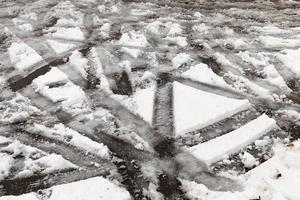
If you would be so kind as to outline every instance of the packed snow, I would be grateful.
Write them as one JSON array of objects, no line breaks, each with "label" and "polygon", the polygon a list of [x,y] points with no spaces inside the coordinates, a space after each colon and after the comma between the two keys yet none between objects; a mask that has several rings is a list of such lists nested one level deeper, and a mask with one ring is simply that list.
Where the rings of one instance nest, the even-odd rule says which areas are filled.
[{"label": "packed snow", "polygon": [[155,86],[151,86],[151,87],[145,89],[141,89],[137,90],[133,96],[137,106],[137,108],[136,112],[146,121],[150,124],[152,124],[153,110],[155,94],[156,87]]},{"label": "packed snow", "polygon": [[190,148],[189,150],[193,155],[199,159],[205,161],[209,165],[223,159],[227,156],[236,153],[246,146],[250,144],[264,135],[273,129],[277,127],[275,120],[268,117],[267,115],[263,114],[263,115],[239,128],[227,134],[211,140],[207,142],[199,144]]},{"label": "packed snow", "polygon": [[250,108],[249,100],[237,100],[198,90],[189,86],[182,84],[178,82],[173,82],[174,100],[174,105],[175,125],[176,135],[180,135],[196,129],[200,129],[204,127],[214,123],[231,116],[246,109]]},{"label": "packed snow", "polygon": [[[83,90],[78,86],[72,83],[63,72],[58,69],[53,67],[49,72],[33,80],[32,85],[35,89],[35,91],[50,99],[53,103],[61,102],[61,105],[64,111],[74,114],[78,113],[79,111],[88,110],[87,98]],[[58,84],[57,88],[52,86]]]},{"label": "packed snow", "polygon": [[191,67],[190,69],[183,73],[182,74],[183,77],[186,78],[203,83],[206,83],[212,85],[229,88],[229,85],[225,82],[223,78],[214,73],[211,68],[208,67],[208,65],[202,63]]},{"label": "packed snow", "polygon": [[[130,194],[126,190],[115,183],[109,180],[102,177],[96,177],[89,179],[80,181],[62,185],[55,186],[48,189],[44,191],[45,195],[48,191],[50,194],[47,200],[67,200],[65,199],[79,200],[131,200]],[[20,196],[8,196],[0,197],[0,200],[39,200],[43,197],[38,194],[34,193],[25,194]]]},{"label": "packed snow", "polygon": [[34,127],[30,128],[30,132],[43,135],[47,137],[60,140],[60,141],[68,143],[85,151],[88,153],[91,153],[96,155],[104,159],[109,159],[110,157],[110,152],[108,148],[104,145],[100,143],[95,142],[88,138],[69,128],[62,124],[56,124],[51,128],[49,128],[43,125],[39,124],[34,124]]},{"label": "packed snow", "polygon": [[14,41],[8,49],[8,51],[11,62],[15,67],[18,71],[22,71],[27,70],[35,64],[43,60],[43,58],[34,50],[29,46],[23,42],[18,42],[20,43],[15,42]]},{"label": "packed snow", "polygon": [[[32,147],[22,144],[18,141],[13,141],[1,136],[0,137],[0,144],[8,144],[0,148],[0,180],[2,180],[9,176],[20,177],[26,177],[31,176],[37,173],[43,174],[47,174],[56,171],[70,169],[76,169],[77,166],[66,160],[60,155],[54,154],[48,154],[42,151]],[[24,157],[23,167],[14,172],[12,169],[13,167],[17,167],[16,164],[18,159],[18,155]]]},{"label": "packed snow", "polygon": [[53,40],[49,40],[51,39],[47,40],[47,44],[58,54],[60,54],[66,52],[71,49],[75,47],[75,45],[70,43],[64,43]]},{"label": "packed snow", "polygon": [[288,68],[298,76],[300,76],[300,69],[299,65],[300,61],[300,49],[293,50],[291,49],[288,49],[284,50],[279,54],[277,56],[280,61]]}]

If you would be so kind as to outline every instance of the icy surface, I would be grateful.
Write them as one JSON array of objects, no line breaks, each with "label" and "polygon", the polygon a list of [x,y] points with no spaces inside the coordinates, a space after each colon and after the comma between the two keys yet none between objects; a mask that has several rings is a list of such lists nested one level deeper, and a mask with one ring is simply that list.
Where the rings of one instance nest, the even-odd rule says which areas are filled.
[{"label": "icy surface", "polygon": [[300,69],[299,65],[300,61],[300,49],[294,50],[287,49],[287,50],[282,51],[282,53],[277,55],[277,56],[281,62],[282,61],[285,66],[287,67],[298,76],[300,76]]},{"label": "icy surface", "polygon": [[189,150],[193,155],[201,160],[205,161],[207,164],[211,164],[220,160],[231,154],[236,153],[244,147],[250,144],[261,137],[268,132],[276,127],[276,121],[268,117],[267,115],[263,114],[263,115],[241,127],[227,134],[211,140],[207,142],[199,144],[190,148]]},{"label": "icy surface", "polygon": [[182,84],[175,81],[173,85],[174,95],[174,107],[175,123],[176,135],[183,134],[193,130],[202,128],[233,115],[241,111],[248,109],[251,106],[247,100],[238,100],[225,97],[202,91]]}]

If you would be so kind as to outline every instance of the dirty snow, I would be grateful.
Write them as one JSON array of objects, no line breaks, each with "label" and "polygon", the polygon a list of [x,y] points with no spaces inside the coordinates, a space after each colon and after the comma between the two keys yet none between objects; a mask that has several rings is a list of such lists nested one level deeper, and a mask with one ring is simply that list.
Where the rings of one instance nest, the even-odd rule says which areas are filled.
[{"label": "dirty snow", "polygon": [[250,108],[250,103],[246,100],[238,100],[225,97],[210,93],[205,92],[182,84],[177,82],[173,82],[174,92],[174,105],[175,125],[176,135],[183,134],[193,130],[202,128],[206,126],[214,123],[231,116],[246,109]]},{"label": "dirty snow", "polygon": [[268,117],[267,115],[263,114],[263,115],[239,128],[227,134],[211,140],[207,142],[199,144],[190,148],[189,150],[193,155],[199,159],[205,161],[209,165],[218,161],[225,158],[227,156],[236,153],[246,146],[250,144],[264,135],[270,131],[276,128],[276,121]]}]

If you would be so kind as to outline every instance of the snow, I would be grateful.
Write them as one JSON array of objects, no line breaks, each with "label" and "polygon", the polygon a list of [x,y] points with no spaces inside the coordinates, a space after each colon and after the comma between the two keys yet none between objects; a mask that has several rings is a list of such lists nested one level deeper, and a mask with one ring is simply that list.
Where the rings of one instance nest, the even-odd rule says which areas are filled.
[{"label": "snow", "polygon": [[32,133],[39,134],[68,143],[81,149],[87,152],[95,154],[104,159],[109,159],[110,157],[110,153],[108,148],[104,145],[100,143],[95,142],[88,138],[69,128],[62,124],[56,124],[51,128],[49,128],[43,125],[38,124],[34,124],[34,127],[30,129],[31,134]]},{"label": "snow", "polygon": [[30,176],[34,175],[35,173],[48,174],[52,172],[69,169],[75,169],[78,167],[77,166],[66,160],[60,155],[54,154],[49,154],[51,155],[44,156],[38,159],[34,160],[30,159],[26,159],[24,162],[24,167],[23,171],[18,174],[17,177]]},{"label": "snow", "polygon": [[133,98],[135,101],[137,106],[137,110],[136,111],[144,120],[150,124],[152,124],[153,110],[155,94],[156,86],[152,86],[150,87],[145,89],[141,89],[137,90],[133,96]]},{"label": "snow", "polygon": [[187,38],[183,36],[174,36],[176,37],[172,36],[167,36],[166,39],[169,40],[169,41],[174,43],[183,48],[188,46]]},{"label": "snow", "polygon": [[41,76],[33,80],[33,84],[35,87],[37,92],[38,91],[42,89],[46,86],[50,85],[53,83],[61,83],[69,81],[67,75],[62,72],[62,71],[55,67],[54,66],[51,70],[44,75]]},{"label": "snow", "polygon": [[46,174],[56,171],[60,170],[73,169],[77,168],[77,166],[66,160],[60,155],[54,154],[47,154],[44,152],[35,148],[21,144],[19,141],[13,141],[6,138],[0,136],[0,141],[8,143],[8,145],[1,148],[0,157],[0,163],[1,161],[0,170],[0,180],[2,180],[12,173],[10,170],[14,165],[19,156],[24,157],[24,167],[17,174],[16,172],[16,177],[27,177],[37,173]]},{"label": "snow", "polygon": [[1,108],[0,117],[0,123],[7,124],[19,122],[27,120],[30,116],[35,114],[39,114],[42,112],[38,109],[30,105],[30,101],[21,95],[17,93],[17,94],[7,101],[4,101],[0,102],[0,110]]},{"label": "snow", "polygon": [[222,87],[227,87],[228,89],[229,85],[224,81],[224,79],[213,72],[211,68],[208,67],[208,65],[202,63],[191,67],[190,69],[183,73],[182,74],[183,77],[186,78],[203,83],[208,83],[206,84],[214,85]]},{"label": "snow", "polygon": [[269,25],[261,27],[257,27],[255,26],[250,28],[258,32],[265,34],[280,34],[289,33],[290,31],[291,30],[282,29],[271,24],[269,24]]},{"label": "snow", "polygon": [[182,84],[177,82],[173,82],[174,100],[174,107],[175,125],[176,135],[183,134],[193,130],[202,128],[206,126],[214,123],[231,116],[246,109],[250,108],[250,103],[246,100],[238,100],[225,97],[210,93],[205,92]]},{"label": "snow", "polygon": [[68,28],[62,27],[52,27],[47,30],[48,36],[53,37],[51,38],[56,38],[61,39],[83,41],[85,39],[84,34],[79,27],[72,27]]},{"label": "snow", "polygon": [[246,146],[250,144],[264,135],[273,129],[277,127],[275,120],[268,117],[268,116],[264,114],[256,119],[251,121],[243,126],[227,134],[211,140],[207,142],[199,144],[188,149],[193,155],[199,159],[205,161],[209,165],[223,159],[227,156],[236,153]]},{"label": "snow", "polygon": [[192,27],[193,31],[195,31],[200,34],[207,34],[209,30],[210,27],[203,23],[197,25],[195,25]]},{"label": "snow", "polygon": [[57,53],[60,54],[66,52],[71,49],[75,47],[75,45],[73,44],[68,43],[64,43],[53,40],[47,40],[47,44]]},{"label": "snow", "polygon": [[[241,59],[247,63],[249,63],[255,67],[259,71],[261,70],[266,76],[265,80],[269,81],[272,84],[280,88],[280,89],[289,90],[289,89],[281,75],[279,74],[274,65],[269,63],[270,62],[270,58],[266,55],[264,53],[260,53],[254,54],[257,56],[256,57],[249,55],[251,54],[247,51],[243,51],[245,52],[239,52],[237,55],[241,57]],[[259,68],[263,68],[262,70]]]},{"label": "snow", "polygon": [[270,36],[259,36],[259,41],[267,48],[279,48],[283,47],[288,48],[296,47],[300,46],[300,40],[298,39],[286,39]]},{"label": "snow", "polygon": [[246,168],[247,167],[250,168],[258,164],[254,156],[247,152],[245,152],[240,156],[242,160],[242,162]]},{"label": "snow", "polygon": [[119,45],[130,46],[128,47],[133,47],[133,48],[123,47],[122,48],[123,52],[124,51],[133,57],[136,58],[140,55],[141,51],[142,50],[136,49],[134,49],[134,47],[146,47],[148,44],[147,38],[142,33],[134,31],[131,31],[127,33],[123,33],[119,41]]},{"label": "snow", "polygon": [[192,59],[190,55],[185,53],[181,53],[177,54],[172,60],[172,63],[174,68],[178,68],[185,64],[187,64],[192,61]]},{"label": "snow", "polygon": [[[61,71],[57,68],[53,67],[49,72],[33,80],[32,85],[36,90],[38,92],[44,96],[50,99],[53,103],[60,102],[62,107],[66,112],[70,112],[74,114],[78,113],[80,111],[88,109],[87,106],[87,98],[83,90],[78,86],[72,83],[70,80],[66,79],[66,75]],[[56,83],[64,84],[57,87],[50,87],[51,85]]]},{"label": "snow", "polygon": [[74,67],[75,70],[80,73],[82,77],[86,79],[87,77],[87,70],[89,67],[88,63],[88,59],[84,57],[83,56],[78,50],[74,50],[69,58],[69,64]]},{"label": "snow", "polygon": [[39,55],[33,49],[23,42],[13,42],[9,48],[8,47],[8,51],[11,63],[14,65],[17,70],[22,71],[29,69],[33,65],[43,60],[43,58]]},{"label": "snow", "polygon": [[[51,194],[48,200],[64,200],[68,199],[77,200],[130,200],[131,198],[129,193],[123,188],[109,180],[102,177],[96,177],[89,179],[80,181],[56,186],[50,188],[45,191],[49,191]],[[29,193],[21,196],[12,196],[0,197],[0,200],[39,200],[40,198],[37,194],[33,193]]]},{"label": "snow", "polygon": [[21,19],[17,18],[13,18],[12,21],[14,24],[15,25],[22,31],[28,32],[29,31],[33,31],[33,28],[31,24],[27,23],[25,23],[25,21]]},{"label": "snow", "polygon": [[288,68],[298,76],[300,75],[300,69],[299,65],[300,61],[300,48],[295,50],[288,49],[283,51],[279,54],[277,54],[277,58]]}]

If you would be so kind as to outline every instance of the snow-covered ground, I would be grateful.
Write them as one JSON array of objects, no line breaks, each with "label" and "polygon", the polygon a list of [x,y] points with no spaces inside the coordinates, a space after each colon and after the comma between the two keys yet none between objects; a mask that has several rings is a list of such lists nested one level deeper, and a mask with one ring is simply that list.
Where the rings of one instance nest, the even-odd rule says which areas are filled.
[{"label": "snow-covered ground", "polygon": [[[0,196],[0,200],[66,200],[113,200],[142,199],[161,200],[165,199],[222,200],[299,200],[300,156],[300,111],[299,107],[300,99],[300,45],[299,2],[289,1],[272,2],[216,1],[112,1],[84,0],[50,1],[39,0],[31,2],[11,1],[0,2]],[[79,173],[76,181],[63,175],[70,172]],[[231,191],[213,191],[213,188],[227,188]],[[202,166],[208,167],[209,172],[203,172]],[[238,192],[234,185],[240,185]]]}]

